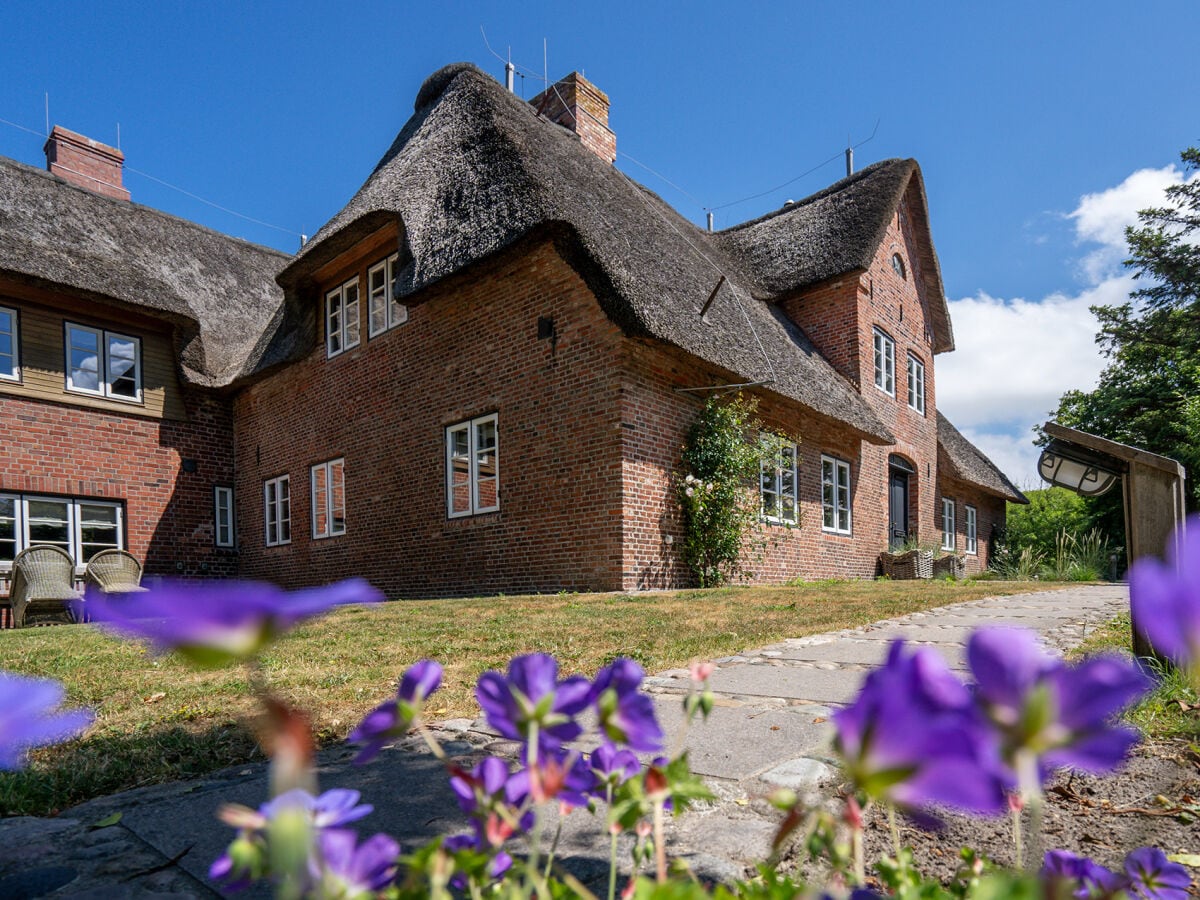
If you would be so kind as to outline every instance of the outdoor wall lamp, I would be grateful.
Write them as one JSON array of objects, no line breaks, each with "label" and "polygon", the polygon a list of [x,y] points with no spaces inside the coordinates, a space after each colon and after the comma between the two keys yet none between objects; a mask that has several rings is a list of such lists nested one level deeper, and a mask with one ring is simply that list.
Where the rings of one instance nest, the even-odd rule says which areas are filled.
[{"label": "outdoor wall lamp", "polygon": [[1104,455],[1091,453],[1085,448],[1053,440],[1042,452],[1038,462],[1039,473],[1045,481],[1089,497],[1099,496],[1107,492],[1120,476],[1124,467],[1120,462]]}]

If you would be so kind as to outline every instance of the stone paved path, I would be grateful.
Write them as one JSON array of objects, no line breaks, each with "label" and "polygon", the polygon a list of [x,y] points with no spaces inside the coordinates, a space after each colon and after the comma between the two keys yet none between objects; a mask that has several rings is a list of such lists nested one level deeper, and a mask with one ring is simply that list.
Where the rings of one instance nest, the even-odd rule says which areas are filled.
[{"label": "stone paved path", "polygon": [[[955,668],[961,668],[966,638],[976,625],[1005,623],[1035,629],[1052,649],[1062,651],[1078,643],[1091,629],[1128,608],[1125,586],[1090,586],[969,602],[840,632],[790,640],[720,660],[711,680],[718,702],[707,724],[690,729],[686,739],[693,770],[706,777],[718,801],[679,819],[670,836],[670,853],[709,877],[732,879],[766,855],[777,818],[760,798],[777,785],[816,793],[835,774],[828,757],[831,710],[854,695],[866,671],[881,660],[894,637],[933,647]],[[201,780],[149,787],[90,801],[53,820],[23,817],[0,820],[0,897],[215,897],[205,877],[208,864],[221,852],[231,833],[213,819],[223,801],[257,806],[265,797],[265,766],[258,764],[232,769]],[[441,769],[410,741],[382,754],[370,767],[350,767],[353,752],[339,747],[320,754],[321,786],[358,788],[378,809],[360,824],[363,834],[377,829],[394,835],[406,846],[463,827]],[[606,863],[595,820],[579,811],[566,819],[560,853],[578,858],[577,876],[602,879]],[[514,745],[489,731],[482,720],[443,723],[445,749],[467,766],[486,753],[513,753]],[[646,682],[668,735],[675,733],[688,680],[686,669],[652,675]],[[96,829],[96,824],[119,811],[121,823]],[[252,890],[239,897],[268,896]]]}]

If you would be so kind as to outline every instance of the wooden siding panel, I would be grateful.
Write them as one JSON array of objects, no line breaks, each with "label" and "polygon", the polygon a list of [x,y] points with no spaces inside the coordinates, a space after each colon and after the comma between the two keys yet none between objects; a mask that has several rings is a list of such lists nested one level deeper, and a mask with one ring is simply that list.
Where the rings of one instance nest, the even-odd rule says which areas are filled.
[{"label": "wooden siding panel", "polygon": [[[138,327],[130,328],[118,322],[68,314],[22,303],[0,295],[0,305],[18,310],[19,358],[22,378],[19,383],[0,381],[0,394],[61,402],[83,407],[157,418],[187,420],[187,415],[180,390],[171,337],[168,333],[148,332]],[[91,396],[67,391],[65,371],[65,324],[69,322],[100,328],[140,338],[143,402],[136,403]]]}]

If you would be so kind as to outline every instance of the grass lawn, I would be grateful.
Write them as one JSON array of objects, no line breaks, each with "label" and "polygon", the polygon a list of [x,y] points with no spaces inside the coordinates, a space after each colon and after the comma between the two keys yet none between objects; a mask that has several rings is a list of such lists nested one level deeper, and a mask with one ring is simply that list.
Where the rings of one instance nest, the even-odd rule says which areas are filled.
[{"label": "grass lawn", "polygon": [[[399,602],[340,609],[290,634],[261,658],[262,673],[277,695],[310,712],[319,744],[342,740],[365,713],[393,693],[401,670],[421,658],[435,658],[446,667],[443,689],[432,698],[431,718],[474,717],[479,713],[472,692],[478,675],[489,669],[503,668],[511,656],[541,650],[559,658],[562,673],[592,674],[619,655],[633,658],[651,672],[730,654],[785,638],[851,627],[920,610],[992,596],[1068,587],[1027,582],[822,582],[783,587],[742,587],[647,594],[574,594]],[[0,668],[64,681],[71,705],[86,705],[97,712],[96,722],[80,741],[35,752],[26,771],[0,774],[0,815],[45,815],[94,797],[141,785],[193,777],[258,757],[251,720],[256,707],[248,671],[241,667],[197,673],[172,656],[153,658],[139,644],[112,638],[90,625],[7,631],[0,635]]]}]

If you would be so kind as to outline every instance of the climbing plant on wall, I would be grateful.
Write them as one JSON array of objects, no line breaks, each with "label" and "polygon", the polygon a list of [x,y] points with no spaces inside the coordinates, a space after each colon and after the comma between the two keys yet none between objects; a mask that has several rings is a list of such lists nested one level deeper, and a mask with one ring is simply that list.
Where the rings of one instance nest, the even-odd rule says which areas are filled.
[{"label": "climbing plant on wall", "polygon": [[762,460],[778,450],[775,446],[782,439],[761,435],[755,400],[738,395],[730,401],[712,397],[707,400],[689,431],[681,456],[683,471],[676,477],[676,489],[683,516],[685,533],[681,556],[704,587],[722,584],[739,573],[744,553],[760,528],[760,501],[757,489]]}]

